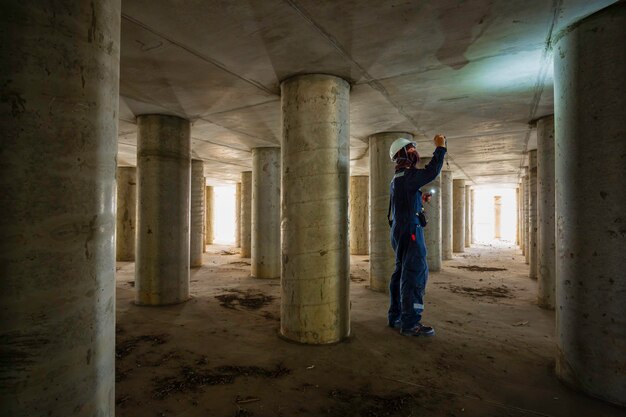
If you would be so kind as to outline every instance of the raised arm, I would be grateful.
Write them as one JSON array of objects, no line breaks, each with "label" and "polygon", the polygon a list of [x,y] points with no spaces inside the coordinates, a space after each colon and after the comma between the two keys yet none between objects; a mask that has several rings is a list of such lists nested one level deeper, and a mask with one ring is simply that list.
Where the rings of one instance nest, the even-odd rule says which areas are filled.
[{"label": "raised arm", "polygon": [[434,141],[436,148],[433,154],[431,161],[426,165],[424,169],[417,170],[413,176],[411,174],[409,188],[418,188],[418,189],[424,185],[429,183],[435,179],[440,174],[444,161],[444,157],[446,153],[446,141],[445,136],[439,134],[435,136]]},{"label": "raised arm", "polygon": [[423,185],[429,183],[435,179],[440,173],[443,166],[444,161],[444,157],[447,151],[445,147],[437,147],[434,152],[432,157],[430,161],[425,167],[423,171],[424,175],[423,176],[424,183]]}]

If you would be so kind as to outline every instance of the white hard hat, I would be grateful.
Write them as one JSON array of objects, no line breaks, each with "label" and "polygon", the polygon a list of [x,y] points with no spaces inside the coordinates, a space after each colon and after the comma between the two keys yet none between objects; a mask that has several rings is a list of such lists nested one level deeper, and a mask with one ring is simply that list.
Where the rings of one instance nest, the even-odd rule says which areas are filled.
[{"label": "white hard hat", "polygon": [[391,144],[389,152],[391,161],[394,161],[394,156],[403,148],[408,145],[412,145],[416,147],[416,143],[408,139],[404,138],[398,138]]}]

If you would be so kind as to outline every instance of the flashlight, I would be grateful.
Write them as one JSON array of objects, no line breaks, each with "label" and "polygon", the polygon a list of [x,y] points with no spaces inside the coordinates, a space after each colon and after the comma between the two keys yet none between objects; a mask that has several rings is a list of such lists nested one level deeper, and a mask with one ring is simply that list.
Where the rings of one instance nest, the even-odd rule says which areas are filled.
[{"label": "flashlight", "polygon": [[432,194],[436,193],[435,192],[435,189],[431,189],[430,192]]}]

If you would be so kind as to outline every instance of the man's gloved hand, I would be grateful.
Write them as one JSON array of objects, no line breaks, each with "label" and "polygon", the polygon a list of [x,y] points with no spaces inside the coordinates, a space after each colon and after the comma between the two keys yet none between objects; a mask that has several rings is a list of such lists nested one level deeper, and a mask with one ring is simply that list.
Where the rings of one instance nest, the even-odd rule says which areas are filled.
[{"label": "man's gloved hand", "polygon": [[436,147],[446,147],[446,138],[445,136],[441,134],[437,134],[434,138],[434,142]]},{"label": "man's gloved hand", "polygon": [[422,201],[423,203],[430,202],[432,195],[431,193],[425,193],[423,194],[422,195]]}]

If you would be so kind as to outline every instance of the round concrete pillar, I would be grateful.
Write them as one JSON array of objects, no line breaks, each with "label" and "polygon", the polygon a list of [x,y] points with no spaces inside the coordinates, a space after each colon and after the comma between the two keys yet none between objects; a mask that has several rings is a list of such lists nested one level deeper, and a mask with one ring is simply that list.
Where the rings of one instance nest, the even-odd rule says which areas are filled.
[{"label": "round concrete pillar", "polygon": [[252,224],[251,243],[251,275],[256,278],[280,278],[281,273],[280,254],[280,240],[281,236],[280,215],[280,148],[272,147],[263,147],[252,149],[253,168],[252,175],[252,215],[251,220]]},{"label": "round concrete pillar", "polygon": [[[435,180],[423,186],[420,190],[424,193],[432,193],[430,201],[423,204],[423,205],[428,222],[427,226],[423,229],[427,252],[427,262],[429,271],[433,272],[437,272],[441,270],[442,262],[442,221],[441,176],[438,176]],[[423,167],[429,163],[432,158],[423,158],[419,163]]]},{"label": "round concrete pillar", "polygon": [[116,260],[134,262],[135,260],[135,243],[136,221],[136,207],[137,201],[136,188],[136,167],[117,167],[117,204],[116,227]]},{"label": "round concrete pillar", "polygon": [[494,235],[495,239],[501,239],[501,219],[502,215],[501,211],[502,207],[502,196],[494,196],[494,200],[495,214],[494,218],[495,220],[494,231]]},{"label": "round concrete pillar", "polygon": [[472,244],[476,242],[475,235],[475,196],[474,189],[470,189],[470,214],[469,218],[470,220],[470,243]]},{"label": "round concrete pillar", "polygon": [[390,243],[390,229],[387,217],[389,207],[390,191],[390,184],[394,174],[395,164],[390,160],[389,150],[392,143],[399,138],[406,138],[413,141],[413,135],[406,132],[385,132],[375,134],[369,137],[370,179],[369,199],[370,203],[370,236],[369,245],[370,289],[381,292],[388,292],[390,279],[395,267],[395,255]]},{"label": "round concrete pillar", "polygon": [[349,211],[350,231],[350,253],[353,255],[367,255],[369,250],[369,176],[350,176],[350,183]]},{"label": "round concrete pillar", "polygon": [[442,171],[440,176],[441,180],[441,208],[442,252],[442,260],[449,260],[453,258],[453,184],[452,171]]},{"label": "round concrete pillar", "polygon": [[252,226],[251,222],[252,218],[252,171],[246,171],[241,173],[241,196],[240,219],[240,238],[241,250],[240,255],[244,258],[251,258],[251,244]]},{"label": "round concrete pillar", "polygon": [[529,277],[533,279],[537,279],[537,150],[532,150],[528,152],[529,162],[529,178],[528,182],[529,190],[529,213],[528,218],[529,224],[528,228],[529,232],[529,258]]},{"label": "round concrete pillar", "polygon": [[465,244],[465,219],[466,215],[465,210],[466,201],[465,200],[466,192],[464,179],[454,179],[453,182],[453,251],[459,253],[464,252]]},{"label": "round concrete pillar", "polygon": [[529,181],[528,168],[524,166],[523,187],[523,193],[524,191],[523,200],[523,225],[524,245],[524,249],[525,263],[529,264],[530,249],[529,240],[530,233],[529,230]]},{"label": "round concrete pillar", "polygon": [[205,183],[203,161],[194,159],[191,162],[191,182],[190,205],[190,267],[198,267],[202,266],[205,243]]},{"label": "round concrete pillar", "polygon": [[620,405],[626,405],[626,373],[624,368],[626,339],[626,256],[626,188],[623,183],[626,176],[624,128],[626,117],[626,50],[623,43],[626,38],[626,2],[618,2],[571,26],[555,44],[554,62],[555,94],[557,254],[556,259],[557,281],[556,298],[558,355],[557,360],[557,374],[563,381],[589,394]]},{"label": "round concrete pillar", "polygon": [[189,297],[190,231],[190,126],[189,121],[175,116],[153,115],[137,116],[138,128],[138,220],[135,287],[136,291],[135,302],[140,305],[164,305],[185,302]]},{"label": "round concrete pillar", "polygon": [[520,188],[519,186],[515,189],[516,207],[516,236],[515,241],[516,245],[517,245],[521,247],[520,230],[521,232],[520,221]]},{"label": "round concrete pillar", "polygon": [[465,187],[465,232],[464,247],[471,247],[471,186],[467,185]]},{"label": "round concrete pillar", "polygon": [[288,339],[307,344],[325,344],[338,342],[349,335],[349,253],[348,230],[349,147],[349,84],[344,79],[327,75],[300,75],[281,82],[282,132],[282,178],[283,190],[282,223],[283,229],[281,299],[281,334]]},{"label": "round concrete pillar", "polygon": [[116,223],[115,189],[118,114],[120,1],[58,0],[52,8],[49,2],[27,1],[2,2],[0,25],[2,32],[2,64],[0,68],[0,107],[2,130],[0,192],[0,344],[2,366],[0,370],[0,413],[4,416],[114,416],[115,270],[115,233]]},{"label": "round concrete pillar", "polygon": [[538,303],[540,307],[554,309],[555,299],[556,261],[555,257],[556,251],[555,239],[556,235],[555,222],[555,160],[554,137],[554,116],[548,116],[537,121],[537,179],[538,183],[537,194],[537,267],[538,289]]},{"label": "round concrete pillar", "polygon": [[241,214],[240,216],[241,210],[241,182],[236,183],[235,206],[235,247],[241,248]]},{"label": "round concrete pillar", "polygon": [[204,219],[205,237],[205,245],[212,245],[214,242],[214,216],[215,218],[214,209],[214,190],[212,186],[204,186],[204,193],[205,203],[204,207],[205,211]]}]

